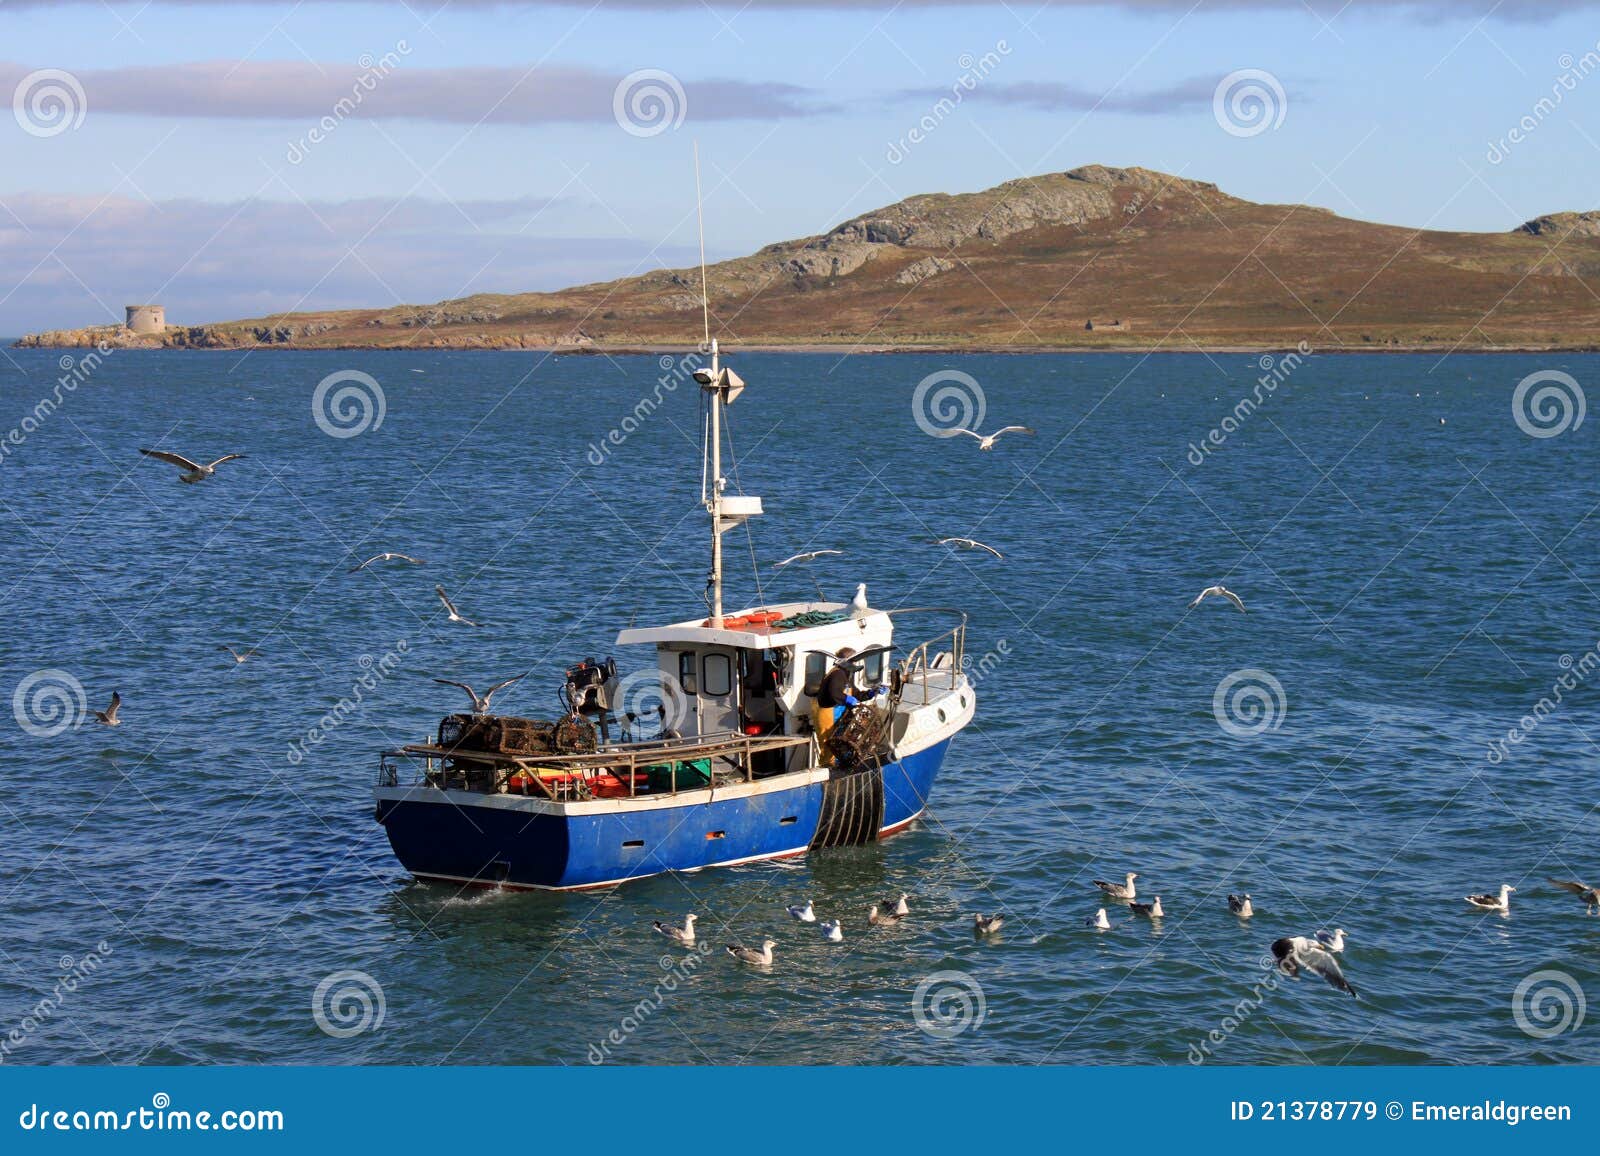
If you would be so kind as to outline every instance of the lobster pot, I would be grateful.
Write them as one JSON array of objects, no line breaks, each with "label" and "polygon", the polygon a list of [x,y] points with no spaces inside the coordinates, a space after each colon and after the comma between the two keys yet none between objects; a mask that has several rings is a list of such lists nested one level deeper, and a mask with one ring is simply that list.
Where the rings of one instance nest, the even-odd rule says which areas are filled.
[{"label": "lobster pot", "polygon": [[888,712],[878,711],[864,703],[849,709],[829,734],[827,744],[836,766],[843,767],[859,766],[875,761],[881,761],[885,757],[890,721]]},{"label": "lobster pot", "polygon": [[586,719],[576,715],[569,715],[560,722],[552,726],[550,739],[556,752],[563,754],[583,754],[592,753],[597,750],[597,734],[595,726]]},{"label": "lobster pot", "polygon": [[439,745],[446,748],[509,755],[541,755],[555,753],[557,749],[557,724],[547,721],[506,716],[454,714],[442,719],[439,730]]}]

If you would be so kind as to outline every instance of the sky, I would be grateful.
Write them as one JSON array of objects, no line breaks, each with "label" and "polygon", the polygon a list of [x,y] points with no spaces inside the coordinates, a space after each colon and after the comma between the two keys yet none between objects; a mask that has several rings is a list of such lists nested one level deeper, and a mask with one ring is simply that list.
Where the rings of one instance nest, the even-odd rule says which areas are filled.
[{"label": "sky", "polygon": [[918,192],[971,192],[1024,176],[1095,164],[1148,167],[1208,182],[1253,201],[1315,204],[1350,217],[1418,228],[1499,231],[1550,211],[1600,208],[1600,0],[1380,3],[1376,0],[1125,0],[1121,3],[888,0],[630,0],[624,3],[451,0],[225,2],[211,0],[0,0],[0,86],[13,115],[0,117],[0,335],[120,321],[126,303],[161,302],[173,323],[194,324],[294,310],[424,303],[481,293],[552,289],[696,261],[694,146],[700,147],[708,256],[714,260],[813,233]]}]

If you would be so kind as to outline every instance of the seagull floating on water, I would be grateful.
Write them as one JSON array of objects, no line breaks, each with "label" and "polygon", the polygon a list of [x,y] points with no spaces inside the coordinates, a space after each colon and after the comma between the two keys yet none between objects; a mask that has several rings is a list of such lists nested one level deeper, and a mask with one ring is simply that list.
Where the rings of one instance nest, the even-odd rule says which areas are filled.
[{"label": "seagull floating on water", "polygon": [[843,551],[835,549],[820,549],[796,554],[774,564],[772,569],[781,569],[792,564],[810,562],[820,557],[838,555],[843,555]]},{"label": "seagull floating on water", "polygon": [[765,939],[761,950],[731,944],[726,946],[727,953],[742,962],[765,968],[770,968],[773,962],[773,949],[777,942],[771,939]]},{"label": "seagull floating on water", "polygon": [[259,653],[257,649],[253,648],[247,649],[243,652],[237,651],[229,645],[223,644],[219,646],[219,650],[225,651],[231,655],[236,664],[242,664],[252,657]]},{"label": "seagull floating on water", "polygon": [[1101,908],[1092,916],[1086,917],[1084,921],[1085,925],[1099,930],[1109,930],[1111,926],[1105,908]]},{"label": "seagull floating on water", "polygon": [[1220,583],[1202,590],[1198,596],[1188,604],[1188,608],[1192,609],[1198,606],[1208,597],[1220,597],[1229,601],[1241,612],[1245,612],[1246,608],[1240,597]]},{"label": "seagull floating on water", "polygon": [[1509,893],[1516,890],[1514,886],[1502,883],[1498,895],[1491,893],[1465,896],[1468,903],[1479,909],[1497,911],[1505,913],[1509,912]]},{"label": "seagull floating on water", "polygon": [[213,476],[217,466],[229,461],[245,458],[244,454],[227,454],[207,464],[200,464],[176,453],[141,448],[139,453],[175,465],[184,471],[179,478],[180,482],[187,484],[196,484]]},{"label": "seagull floating on water", "polygon": [[1150,904],[1135,902],[1130,902],[1130,910],[1137,915],[1144,915],[1153,919],[1158,918],[1164,918],[1164,911],[1158,894]]},{"label": "seagull floating on water", "polygon": [[1250,895],[1245,893],[1241,895],[1228,894],[1228,903],[1230,911],[1241,919],[1247,919],[1252,918],[1254,913]]},{"label": "seagull floating on water", "polygon": [[787,913],[793,918],[799,921],[809,923],[816,922],[816,918],[811,900],[807,900],[803,905],[788,906]]},{"label": "seagull floating on water", "polygon": [[114,727],[120,725],[119,712],[122,701],[119,691],[114,691],[106,711],[91,711],[95,718],[101,724]]},{"label": "seagull floating on water", "polygon": [[975,539],[963,537],[936,538],[936,544],[946,545],[968,550],[978,550],[985,551],[1002,561],[1005,557],[997,550]]},{"label": "seagull floating on water", "polygon": [[400,561],[413,565],[425,565],[427,561],[397,552],[383,552],[367,559],[349,570],[350,573],[356,573],[377,562]]},{"label": "seagull floating on water", "polygon": [[888,926],[899,922],[900,916],[881,910],[877,904],[873,904],[869,909],[868,916],[868,924],[874,926]]},{"label": "seagull floating on water", "polygon": [[436,585],[435,591],[438,598],[447,611],[449,621],[475,627],[479,624],[460,615],[455,606],[448,596],[442,585]]},{"label": "seagull floating on water", "polygon": [[946,432],[944,436],[967,435],[978,441],[980,451],[992,451],[997,440],[1008,433],[1018,433],[1033,437],[1035,431],[1031,428],[1020,425],[1010,425],[1001,428],[988,435],[984,435],[964,427],[956,427]]},{"label": "seagull floating on water", "polygon": [[1557,887],[1575,894],[1584,901],[1587,915],[1593,910],[1600,909],[1600,888],[1589,886],[1580,882],[1559,880],[1547,877],[1547,881]]},{"label": "seagull floating on water", "polygon": [[677,943],[687,946],[695,944],[696,938],[694,927],[698,917],[694,913],[685,914],[683,928],[675,927],[658,920],[653,923],[654,930]]},{"label": "seagull floating on water", "polygon": [[1337,954],[1343,952],[1345,948],[1345,933],[1343,928],[1337,928],[1331,934],[1325,930],[1316,931],[1316,939],[1328,952]]},{"label": "seagull floating on water", "polygon": [[974,934],[979,937],[996,934],[1002,929],[1005,917],[1000,912],[988,917],[980,913],[974,916]]},{"label": "seagull floating on water", "polygon": [[910,914],[909,900],[909,893],[902,892],[897,899],[891,903],[886,901],[884,906],[892,911],[897,916],[905,916]]},{"label": "seagull floating on water", "polygon": [[1125,883],[1120,884],[1098,880],[1093,881],[1094,885],[1111,898],[1121,900],[1131,900],[1136,898],[1136,887],[1134,881],[1138,877],[1136,872],[1127,872]]},{"label": "seagull floating on water", "polygon": [[1272,943],[1271,950],[1280,970],[1285,974],[1298,979],[1302,970],[1309,971],[1322,977],[1333,986],[1355,997],[1358,993],[1348,982],[1334,957],[1313,939],[1301,936],[1280,938]]},{"label": "seagull floating on water", "polygon": [[437,683],[457,687],[465,691],[472,701],[474,714],[489,714],[492,696],[499,691],[521,680],[524,676],[519,675],[506,679],[491,686],[480,695],[467,683],[437,678],[432,679]]},{"label": "seagull floating on water", "polygon": [[844,938],[840,920],[831,920],[820,924],[819,929],[827,941],[835,943],[842,942]]}]

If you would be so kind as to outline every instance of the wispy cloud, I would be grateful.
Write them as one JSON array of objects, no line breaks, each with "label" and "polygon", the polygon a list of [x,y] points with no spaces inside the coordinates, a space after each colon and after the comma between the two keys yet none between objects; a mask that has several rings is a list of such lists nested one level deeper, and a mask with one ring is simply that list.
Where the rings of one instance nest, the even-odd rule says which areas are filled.
[{"label": "wispy cloud", "polygon": [[[1195,77],[1163,88],[1136,92],[1101,92],[1061,82],[1036,81],[1006,83],[986,82],[962,93],[963,102],[990,102],[1048,112],[1073,111],[1093,111],[1139,115],[1163,115],[1211,105],[1218,77]],[[936,100],[951,95],[948,89],[906,89],[896,95],[907,99]]]}]

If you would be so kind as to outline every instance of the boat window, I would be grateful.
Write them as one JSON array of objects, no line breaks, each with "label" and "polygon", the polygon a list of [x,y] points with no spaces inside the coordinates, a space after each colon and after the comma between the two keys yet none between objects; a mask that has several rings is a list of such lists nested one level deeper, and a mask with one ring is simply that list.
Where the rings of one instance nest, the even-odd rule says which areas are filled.
[{"label": "boat window", "polygon": [[887,651],[879,651],[868,655],[864,662],[864,679],[870,685],[875,685],[882,682]]},{"label": "boat window", "polygon": [[712,653],[704,655],[703,666],[704,693],[710,696],[721,696],[729,694],[732,688],[732,677],[730,660],[726,654]]},{"label": "boat window", "polygon": [[697,692],[696,657],[694,652],[682,652],[679,656],[679,679],[681,688],[687,695],[694,696]]},{"label": "boat window", "polygon": [[805,679],[802,692],[813,697],[820,692],[821,685],[827,672],[827,656],[819,652],[811,652],[807,654],[804,671]]}]

